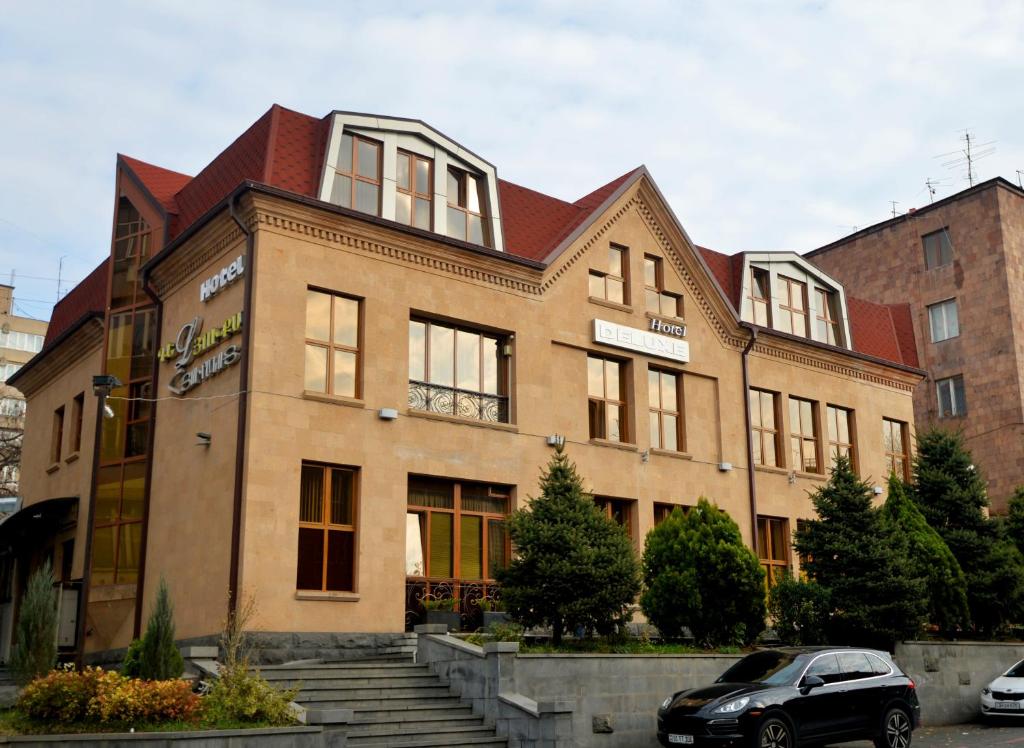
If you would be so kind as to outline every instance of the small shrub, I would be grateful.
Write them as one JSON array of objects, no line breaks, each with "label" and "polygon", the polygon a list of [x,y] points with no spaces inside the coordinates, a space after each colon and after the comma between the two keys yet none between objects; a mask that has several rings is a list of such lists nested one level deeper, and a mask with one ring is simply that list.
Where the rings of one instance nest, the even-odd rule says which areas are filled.
[{"label": "small shrub", "polygon": [[127,677],[140,677],[140,658],[142,647],[142,639],[134,639],[127,649],[125,656],[122,662],[121,674]]},{"label": "small shrub", "polygon": [[774,620],[776,633],[783,642],[795,645],[807,645],[820,644],[826,642],[830,607],[828,591],[813,581],[803,581],[795,579],[791,574],[785,574],[771,589],[768,601],[768,610]]},{"label": "small shrub", "polygon": [[257,671],[251,669],[243,662],[232,667],[223,669],[204,698],[205,717],[215,722],[226,721],[257,722],[278,726],[293,724],[296,718],[290,704],[300,689],[279,690],[262,678]]},{"label": "small shrub", "polygon": [[57,602],[51,564],[47,559],[29,578],[26,591],[21,603],[17,626],[17,634],[11,657],[11,672],[21,686],[48,672],[56,662]]},{"label": "small shrub", "polygon": [[168,589],[165,580],[161,579],[156,600],[147,625],[147,629],[142,641],[139,657],[139,676],[148,680],[165,680],[180,677],[184,669],[184,661],[175,643],[175,627],[173,617],[173,607],[170,601]]},{"label": "small shrub", "polygon": [[32,720],[40,721],[66,723],[88,720],[90,703],[97,693],[100,680],[115,680],[121,677],[117,673],[105,671],[99,668],[87,668],[82,671],[73,671],[57,670],[34,680],[23,689],[17,701],[17,710]]}]

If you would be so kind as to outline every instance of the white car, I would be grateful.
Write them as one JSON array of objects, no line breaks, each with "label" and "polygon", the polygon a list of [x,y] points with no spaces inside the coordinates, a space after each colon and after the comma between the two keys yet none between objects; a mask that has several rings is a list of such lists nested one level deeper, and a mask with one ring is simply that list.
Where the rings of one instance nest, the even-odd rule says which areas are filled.
[{"label": "white car", "polygon": [[1024,659],[987,685],[981,692],[981,712],[983,717],[1010,717],[1015,716],[1024,718]]}]

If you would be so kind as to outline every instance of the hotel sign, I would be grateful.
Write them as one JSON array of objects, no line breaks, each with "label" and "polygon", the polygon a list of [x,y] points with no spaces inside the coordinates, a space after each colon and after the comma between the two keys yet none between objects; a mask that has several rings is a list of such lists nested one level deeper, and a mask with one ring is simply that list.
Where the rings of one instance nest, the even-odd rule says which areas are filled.
[{"label": "hotel sign", "polygon": [[593,325],[593,342],[633,351],[647,355],[685,363],[689,362],[689,345],[687,341],[641,329],[633,328],[594,318]]},{"label": "hotel sign", "polygon": [[240,255],[232,262],[223,268],[219,272],[202,282],[200,289],[200,301],[204,303],[243,276],[245,271],[245,255]]}]

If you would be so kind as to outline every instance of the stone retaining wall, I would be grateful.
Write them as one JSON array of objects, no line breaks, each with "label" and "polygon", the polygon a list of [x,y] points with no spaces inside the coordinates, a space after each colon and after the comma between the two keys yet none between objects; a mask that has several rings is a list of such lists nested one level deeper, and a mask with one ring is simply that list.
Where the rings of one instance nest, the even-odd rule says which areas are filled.
[{"label": "stone retaining wall", "polygon": [[0,737],[0,745],[6,744],[15,745],[19,748],[55,748],[60,745],[85,746],[92,748],[249,748],[344,748],[347,739],[343,733],[325,733],[321,727],[293,727],[267,729],[146,733],[107,733],[72,735],[37,735]]},{"label": "stone retaining wall", "polygon": [[922,709],[922,722],[927,725],[944,725],[965,723],[977,719],[980,713],[980,691],[992,680],[1024,657],[1024,643],[952,642],[904,642],[896,646],[895,658],[898,664],[914,679]]}]

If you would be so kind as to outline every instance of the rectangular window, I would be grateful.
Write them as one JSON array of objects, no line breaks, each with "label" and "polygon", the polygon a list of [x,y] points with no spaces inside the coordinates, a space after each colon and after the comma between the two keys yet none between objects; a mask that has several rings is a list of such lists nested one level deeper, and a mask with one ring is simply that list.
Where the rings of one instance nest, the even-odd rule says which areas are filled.
[{"label": "rectangular window", "polygon": [[938,342],[959,336],[958,310],[955,298],[927,306],[928,311],[931,337],[932,342]]},{"label": "rectangular window", "polygon": [[693,507],[682,505],[655,502],[653,506],[654,522],[655,526],[659,525],[667,519],[676,508],[682,509],[684,514],[688,514]]},{"label": "rectangular window", "polygon": [[51,462],[55,463],[59,462],[61,458],[64,423],[65,409],[63,405],[54,411],[53,424],[53,430],[51,444]]},{"label": "rectangular window", "polygon": [[328,591],[355,591],[356,535],[358,504],[358,490],[357,469],[303,462],[301,468],[297,571],[296,586],[297,590]]},{"label": "rectangular window", "polygon": [[408,152],[399,150],[397,156],[396,193],[396,221],[422,229],[430,230],[432,225],[433,160]]},{"label": "rectangular window", "polygon": [[765,572],[765,582],[768,590],[783,578],[790,568],[789,557],[789,541],[788,520],[783,518],[759,517],[757,519],[759,561]]},{"label": "rectangular window", "polygon": [[818,288],[816,291],[818,306],[816,318],[817,339],[832,345],[839,345],[840,338],[838,320],[837,293]]},{"label": "rectangular window", "polygon": [[15,418],[19,418],[24,416],[26,407],[25,401],[19,398],[5,397],[0,400],[0,416]]},{"label": "rectangular window", "polygon": [[899,421],[883,418],[883,442],[885,453],[887,474],[895,474],[904,480],[909,480],[909,472],[910,460],[908,446],[907,424]]},{"label": "rectangular window", "polygon": [[806,400],[790,397],[789,402],[790,434],[790,445],[791,465],[793,469],[811,473],[821,472],[817,456],[818,450],[817,430],[814,415],[815,403]]},{"label": "rectangular window", "polygon": [[944,228],[938,231],[928,234],[922,237],[926,269],[931,269],[947,265],[952,262],[952,247],[948,228]]},{"label": "rectangular window", "polygon": [[588,355],[588,371],[589,425],[590,438],[614,441],[627,441],[627,426],[624,370],[624,366],[621,362]]},{"label": "rectangular window", "polygon": [[679,318],[683,316],[682,305],[682,296],[664,291],[664,271],[662,258],[648,255],[644,255],[644,266],[645,302],[647,312],[658,316]]},{"label": "rectangular window", "polygon": [[598,508],[610,519],[624,528],[630,538],[634,538],[633,522],[635,502],[633,500],[594,496],[594,501]]},{"label": "rectangular window", "polygon": [[447,174],[447,236],[479,245],[490,246],[490,240],[486,217],[487,196],[485,179],[454,167],[448,167]]},{"label": "rectangular window", "polygon": [[650,444],[652,448],[674,451],[684,451],[682,421],[682,393],[680,387],[680,377],[674,373],[653,369],[648,369],[648,380],[650,432]]},{"label": "rectangular window", "polygon": [[508,564],[510,552],[506,521],[511,501],[511,487],[409,476],[406,539],[406,573],[408,577],[423,578],[439,581],[457,579],[463,581],[493,580],[498,571]]},{"label": "rectangular window", "polygon": [[967,407],[964,390],[964,383],[962,375],[958,375],[951,377],[937,380],[936,383],[939,418],[961,417],[967,414]]},{"label": "rectangular window", "polygon": [[751,422],[754,465],[779,466],[778,455],[779,451],[778,444],[779,437],[776,414],[776,403],[777,395],[770,392],[754,389],[750,389],[748,394]]},{"label": "rectangular window", "polygon": [[497,334],[453,326],[433,321],[412,319],[409,324],[409,405],[411,409],[477,420],[505,423],[509,422],[507,366],[504,351],[508,338]]},{"label": "rectangular window", "polygon": [[20,363],[0,363],[0,384],[5,383],[9,377],[13,376],[21,367]]},{"label": "rectangular window", "polygon": [[305,381],[304,386],[307,391],[325,393],[349,397],[359,397],[361,393],[360,360],[361,301],[354,298],[308,288],[306,298],[305,346]]},{"label": "rectangular window", "polygon": [[629,304],[628,279],[628,249],[610,244],[608,250],[604,269],[591,269],[589,276],[589,296],[621,304]]},{"label": "rectangular window", "polygon": [[42,348],[44,336],[40,335],[16,331],[0,332],[0,348],[7,348],[34,353],[39,352]]},{"label": "rectangular window", "polygon": [[778,276],[779,286],[779,317],[777,327],[781,331],[804,337],[808,337],[807,290],[806,284],[783,276]]},{"label": "rectangular window", "polygon": [[751,283],[749,299],[752,307],[753,323],[767,327],[771,325],[770,294],[770,276],[767,270],[751,267]]},{"label": "rectangular window", "polygon": [[853,439],[853,415],[852,411],[836,406],[828,405],[826,411],[829,446],[829,463],[833,465],[837,456],[844,456],[848,458],[853,466],[855,459]]},{"label": "rectangular window", "polygon": [[83,421],[84,401],[84,393],[80,393],[73,398],[72,417],[72,430],[71,452],[75,453],[80,452]]},{"label": "rectangular window", "polygon": [[331,202],[341,206],[374,215],[380,215],[381,176],[382,144],[363,137],[346,133],[342,135],[337,167],[332,188]]}]

